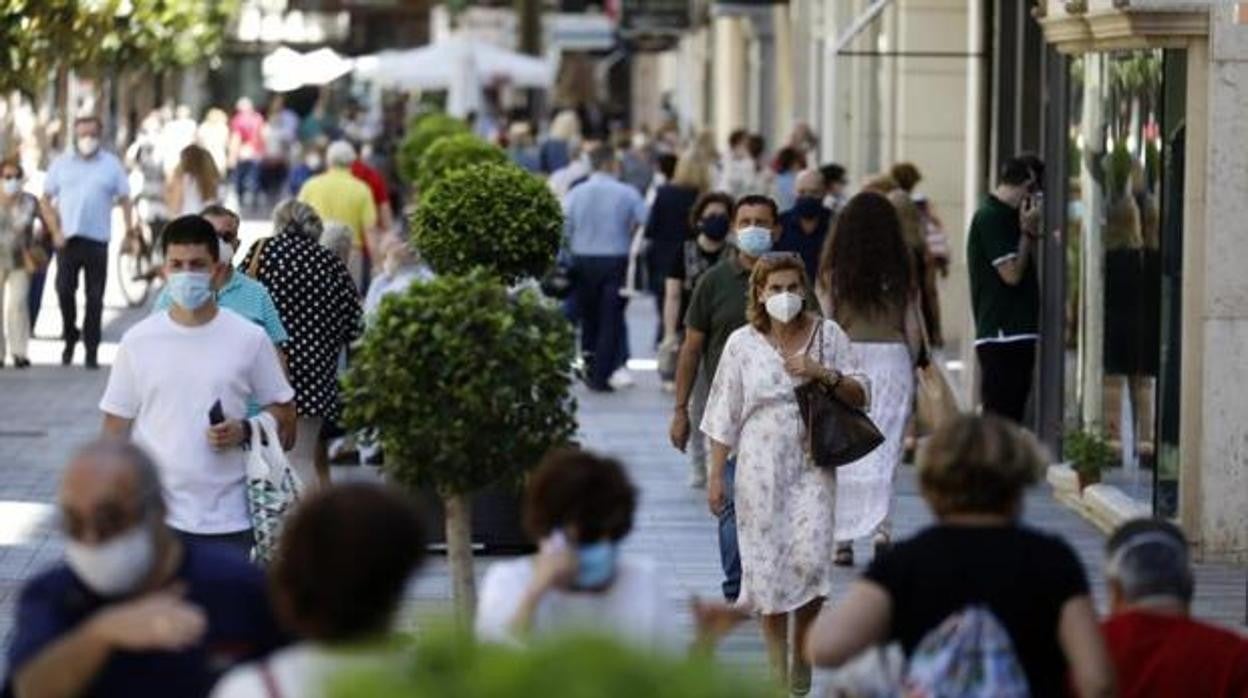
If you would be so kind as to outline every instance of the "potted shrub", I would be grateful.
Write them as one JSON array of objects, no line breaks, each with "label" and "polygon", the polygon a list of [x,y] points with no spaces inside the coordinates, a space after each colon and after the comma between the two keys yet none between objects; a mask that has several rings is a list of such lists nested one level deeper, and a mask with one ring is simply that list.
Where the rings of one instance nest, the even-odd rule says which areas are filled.
[{"label": "potted shrub", "polygon": [[553,264],[563,235],[563,215],[559,202],[541,179],[511,164],[483,164],[469,166],[446,173],[422,194],[421,202],[412,217],[412,242],[437,274],[461,274],[481,266],[508,285],[529,278],[540,278]]},{"label": "potted shrub", "polygon": [[475,698],[528,698],[532,696],[581,696],[599,698],[752,698],[779,695],[758,676],[746,672],[726,671],[705,657],[692,659],[645,652],[606,638],[583,635],[565,635],[537,641],[522,648],[474,644],[470,638],[437,632],[418,643],[409,655],[402,655],[391,664],[337,676],[328,695],[334,698],[429,698],[447,696],[471,696]]},{"label": "potted shrub", "polygon": [[508,156],[502,149],[471,134],[464,133],[442,137],[433,142],[424,153],[420,160],[420,166],[416,174],[417,190],[426,191],[437,181],[449,172],[474,164],[509,164]]},{"label": "potted shrub", "polygon": [[1078,476],[1080,490],[1090,485],[1101,481],[1102,471],[1114,464],[1116,456],[1114,449],[1098,432],[1080,429],[1072,431],[1065,436],[1064,451],[1073,469]]},{"label": "potted shrub", "polygon": [[469,127],[462,121],[443,113],[433,112],[414,119],[408,126],[406,135],[399,146],[397,154],[399,173],[407,183],[416,183],[423,155],[433,143],[442,137],[470,133]]},{"label": "potted shrub", "polygon": [[424,489],[437,493],[445,509],[445,535],[456,603],[462,618],[470,618],[476,601],[472,565],[471,494],[496,482],[514,483],[552,447],[568,444],[575,430],[575,403],[571,393],[572,329],[563,316],[531,290],[513,294],[491,274],[478,269],[464,276],[444,276],[385,299],[360,344],[344,380],[345,419],[352,429],[376,428],[386,454],[384,471],[389,479],[413,491]]}]

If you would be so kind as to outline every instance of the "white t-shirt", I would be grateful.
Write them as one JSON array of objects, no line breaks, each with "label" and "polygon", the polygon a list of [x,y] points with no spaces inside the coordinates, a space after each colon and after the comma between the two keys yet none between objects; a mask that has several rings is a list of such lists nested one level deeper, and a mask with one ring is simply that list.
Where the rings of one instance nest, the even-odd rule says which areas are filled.
[{"label": "white t-shirt", "polygon": [[[564,631],[584,631],[609,635],[644,649],[678,653],[677,616],[670,606],[654,562],[647,558],[624,557],[618,560],[615,579],[609,588],[600,592],[578,592],[553,589],[545,594],[534,613],[532,631],[535,636]],[[508,627],[532,578],[534,558],[532,556],[493,564],[485,574],[476,616],[476,636],[482,641],[512,643],[517,640]]]},{"label": "white t-shirt", "polygon": [[[390,666],[400,659],[395,651],[333,650],[314,643],[304,642],[275,652],[263,661],[281,698],[321,698],[325,696],[334,675],[346,671],[363,671]],[[273,694],[266,686],[260,662],[242,665],[230,671],[219,681],[211,694],[211,698],[274,698]]]},{"label": "white t-shirt", "polygon": [[153,314],[129,330],[123,337],[99,408],[110,415],[133,420],[132,439],[154,456],[161,475],[170,526],[199,535],[237,532],[250,528],[245,497],[245,453],[240,447],[217,452],[208,444],[209,412],[219,398],[227,419],[245,418],[249,397],[262,406],[291,401],[295,394],[285,377],[273,345],[262,329],[228,310],[220,309],[212,321],[197,328],[178,325],[167,312]]}]

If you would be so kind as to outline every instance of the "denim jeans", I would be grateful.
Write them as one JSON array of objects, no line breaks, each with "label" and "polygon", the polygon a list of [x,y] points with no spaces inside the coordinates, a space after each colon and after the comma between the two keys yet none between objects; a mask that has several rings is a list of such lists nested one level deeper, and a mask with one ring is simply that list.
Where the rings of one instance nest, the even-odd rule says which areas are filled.
[{"label": "denim jeans", "polygon": [[725,577],[722,587],[724,598],[730,602],[735,602],[740,590],[742,569],[738,545],[734,498],[734,490],[736,463],[736,457],[732,456],[727,461],[724,469],[726,504],[718,516],[718,538],[722,567]]}]

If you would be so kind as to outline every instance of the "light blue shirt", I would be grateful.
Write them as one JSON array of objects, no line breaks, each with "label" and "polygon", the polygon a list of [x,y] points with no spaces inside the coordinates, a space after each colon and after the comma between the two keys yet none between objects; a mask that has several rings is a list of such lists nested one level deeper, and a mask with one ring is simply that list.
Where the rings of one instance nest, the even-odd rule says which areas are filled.
[{"label": "light blue shirt", "polygon": [[111,234],[112,209],[119,197],[129,196],[130,190],[127,174],[117,156],[102,150],[90,158],[83,158],[75,152],[66,152],[55,159],[48,170],[44,183],[44,193],[54,198],[64,234],[68,238],[79,236],[101,242],[108,242]]},{"label": "light blue shirt", "polygon": [[[290,340],[269,292],[264,285],[238,271],[234,271],[229,281],[217,293],[217,303],[221,307],[232,311],[262,328],[274,344],[280,347]],[[154,302],[153,312],[162,312],[170,308],[173,303],[167,285]]]},{"label": "light blue shirt", "polygon": [[591,174],[588,180],[572,189],[565,199],[565,232],[572,254],[578,256],[607,256],[620,257],[629,255],[634,227],[644,224],[647,217],[647,206],[636,189],[604,173]]}]

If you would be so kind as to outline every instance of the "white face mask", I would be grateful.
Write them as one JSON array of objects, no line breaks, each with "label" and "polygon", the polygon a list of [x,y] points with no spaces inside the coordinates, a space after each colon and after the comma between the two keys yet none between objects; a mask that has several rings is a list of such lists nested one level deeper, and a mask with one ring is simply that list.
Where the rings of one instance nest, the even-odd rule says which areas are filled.
[{"label": "white face mask", "polygon": [[788,292],[782,292],[771,296],[765,301],[765,308],[771,317],[781,323],[788,323],[802,311],[803,305],[803,297],[799,294]]},{"label": "white face mask", "polygon": [[101,596],[108,597],[122,596],[136,591],[140,583],[151,573],[155,560],[155,543],[151,530],[141,522],[130,530],[115,536],[103,543],[92,545],[70,540],[65,547],[66,562],[78,578],[90,589]]},{"label": "white face mask", "polygon": [[6,195],[11,196],[21,191],[21,182],[17,179],[3,179],[3,191]]},{"label": "white face mask", "polygon": [[91,136],[84,136],[78,138],[76,142],[79,153],[85,157],[90,157],[98,151],[99,147],[99,139]]}]

